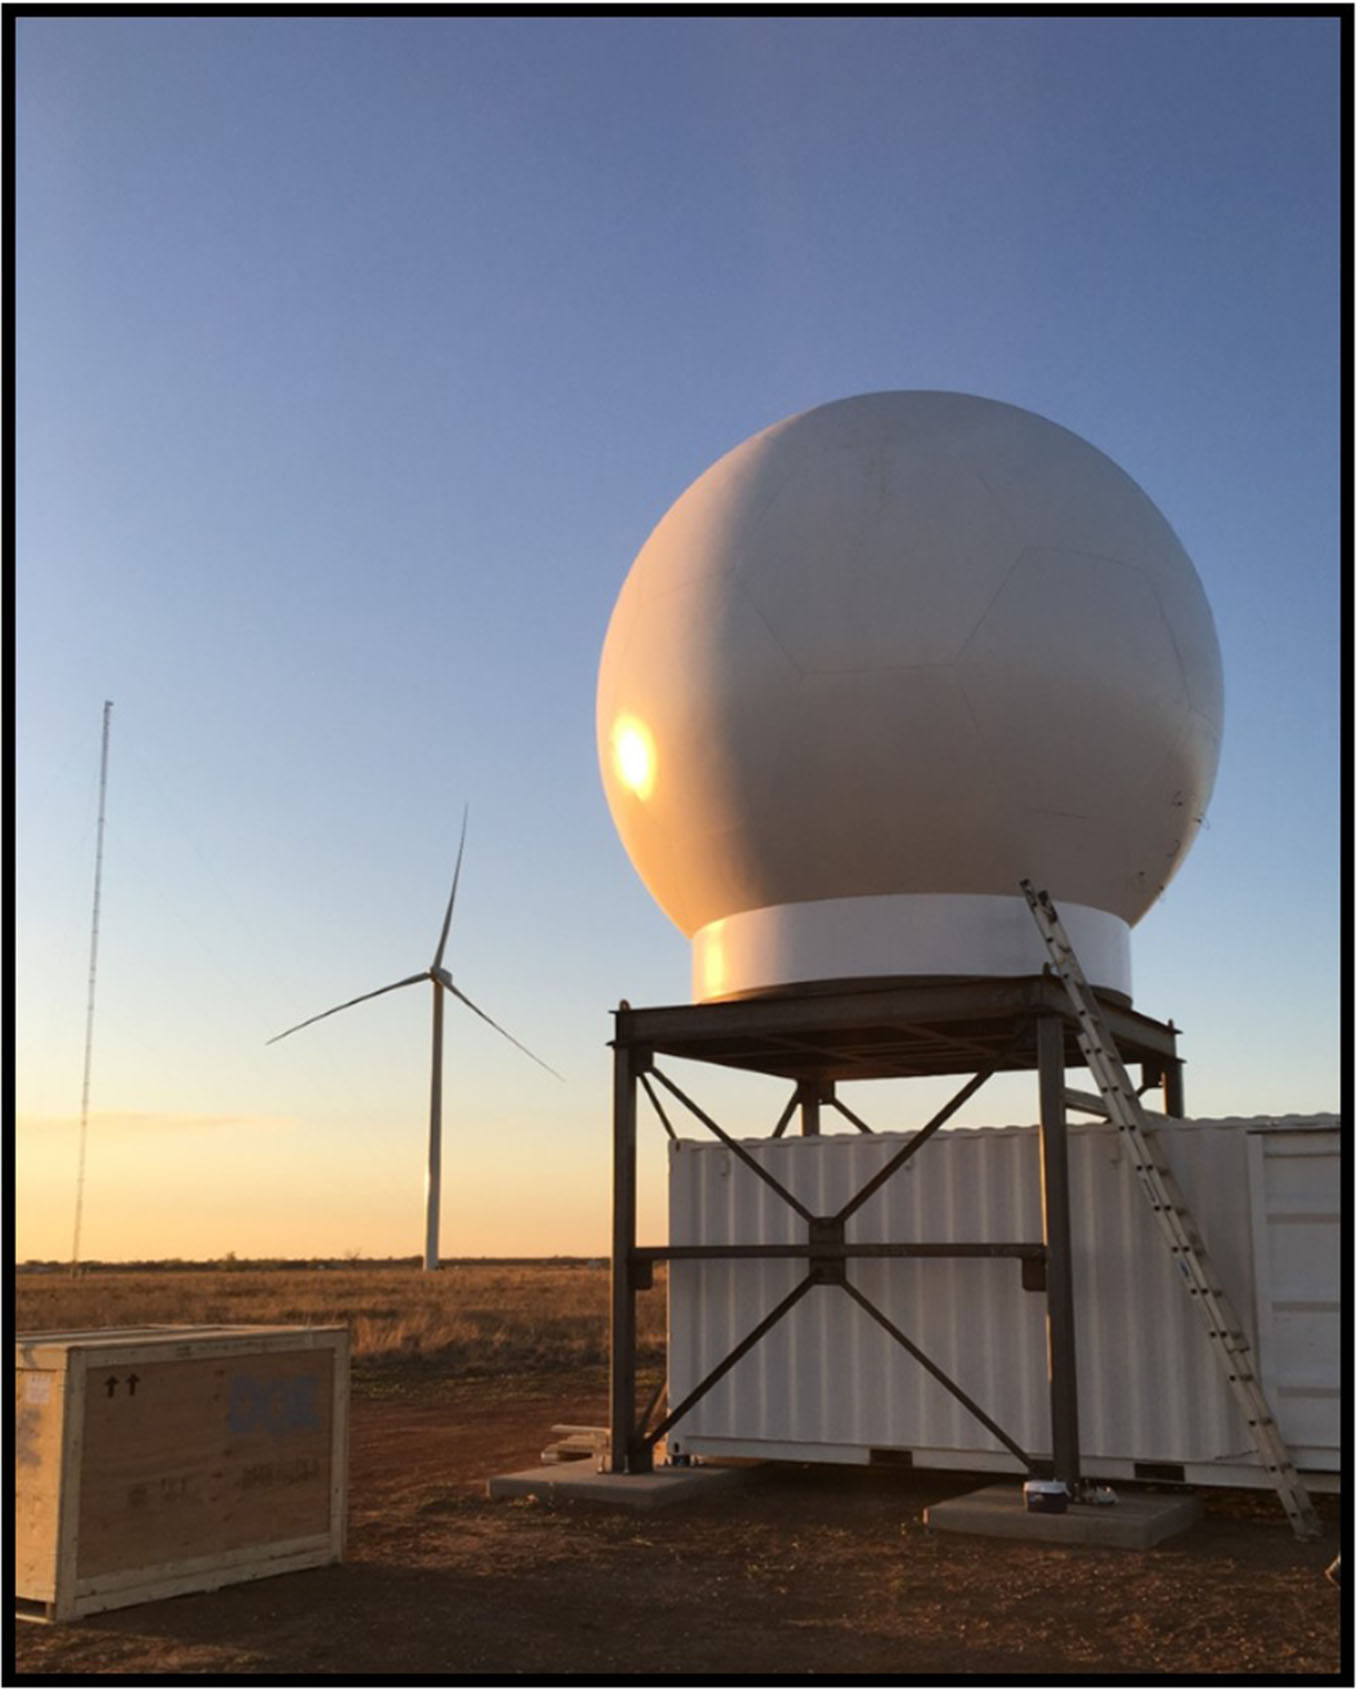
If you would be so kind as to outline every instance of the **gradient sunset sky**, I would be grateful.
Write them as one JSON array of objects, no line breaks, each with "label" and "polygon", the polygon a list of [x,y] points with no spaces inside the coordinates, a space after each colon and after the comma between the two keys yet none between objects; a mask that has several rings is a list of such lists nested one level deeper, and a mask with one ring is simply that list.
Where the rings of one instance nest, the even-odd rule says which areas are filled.
[{"label": "gradient sunset sky", "polygon": [[[1227,732],[1207,830],[1134,943],[1137,1006],[1183,1027],[1189,1110],[1199,1116],[1306,1113],[1339,1107],[1339,414],[1340,25],[1334,17],[818,18],[84,17],[22,17],[16,28],[17,486],[17,1255],[64,1258],[71,1243],[103,699],[114,706],[83,1248],[92,1257],[415,1253],[421,1241],[430,1026],[426,991],[395,993],[268,1048],[265,1040],[308,1014],[426,967],[438,938],[464,802],[471,822],[448,963],[469,995],[566,1076],[561,1085],[453,1003],[448,1016],[443,1254],[605,1254],[610,1196],[610,1009],[687,999],[688,947],[641,887],[613,831],[595,765],[593,691],[607,617],[632,559],[667,506],[714,460],[756,430],[816,403],[876,388],[954,388],[1024,405],[1084,435],[1139,481],[1182,537],[1212,600],[1224,658]],[[766,1131],[785,1088],[695,1071],[690,1086],[734,1130]],[[845,1093],[875,1125],[916,1125],[952,1087],[944,1082]],[[963,1121],[1032,1120],[1034,1086],[1015,1077],[981,1090]],[[663,1132],[646,1123],[642,1235],[664,1234]]]}]

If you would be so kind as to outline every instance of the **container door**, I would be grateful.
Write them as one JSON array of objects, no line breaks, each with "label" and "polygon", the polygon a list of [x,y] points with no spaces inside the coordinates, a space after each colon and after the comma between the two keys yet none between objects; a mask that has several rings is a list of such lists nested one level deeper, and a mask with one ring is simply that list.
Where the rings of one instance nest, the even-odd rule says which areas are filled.
[{"label": "container door", "polygon": [[1337,1130],[1276,1127],[1250,1131],[1248,1143],[1260,1370],[1264,1390],[1297,1466],[1314,1471],[1338,1471],[1340,1448],[1340,1144]]}]

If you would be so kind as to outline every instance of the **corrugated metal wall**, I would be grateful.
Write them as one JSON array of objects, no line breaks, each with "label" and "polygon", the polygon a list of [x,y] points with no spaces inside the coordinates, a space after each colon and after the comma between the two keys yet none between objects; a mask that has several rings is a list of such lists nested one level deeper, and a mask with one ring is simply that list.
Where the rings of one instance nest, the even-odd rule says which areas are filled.
[{"label": "corrugated metal wall", "polygon": [[[1081,1444],[1086,1457],[1187,1464],[1250,1461],[1251,1442],[1112,1127],[1073,1123],[1070,1130]],[[976,1463],[1009,1469],[1012,1458],[978,1422],[838,1289],[818,1286],[673,1429],[671,1451],[731,1441],[853,1449],[967,1451]],[[854,1283],[1031,1454],[1049,1454],[1044,1295],[1022,1290],[1019,1263],[1011,1260],[856,1260],[847,1268]],[[1041,1239],[1038,1141],[1034,1127],[942,1131],[848,1222],[848,1241],[1031,1242]],[[1256,1338],[1253,1208],[1249,1121],[1178,1123],[1166,1132],[1169,1157],[1235,1306]],[[678,1402],[804,1274],[803,1262],[673,1262],[670,1271],[669,1401]],[[796,1242],[805,1224],[723,1145],[679,1140],[670,1146],[670,1242]],[[906,1141],[895,1133],[747,1141],[745,1147],[815,1213],[832,1214]],[[1335,1403],[1332,1430],[1306,1423],[1311,1455],[1337,1443]],[[1325,1119],[1311,1135],[1337,1154],[1336,1123]],[[1327,1273],[1325,1262],[1310,1262],[1309,1280]],[[1309,1177],[1319,1173],[1322,1157],[1308,1158]],[[1328,1176],[1324,1195],[1331,1208],[1335,1181]],[[1311,1282],[1302,1303],[1318,1300]]]}]

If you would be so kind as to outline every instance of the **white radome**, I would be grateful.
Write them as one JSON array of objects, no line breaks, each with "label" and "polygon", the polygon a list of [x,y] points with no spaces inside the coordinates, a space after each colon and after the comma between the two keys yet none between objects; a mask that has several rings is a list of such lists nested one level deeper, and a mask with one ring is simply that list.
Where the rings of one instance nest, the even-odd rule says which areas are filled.
[{"label": "white radome", "polygon": [[603,780],[616,827],[644,884],[693,945],[693,995],[701,1000],[856,978],[1035,975],[1046,958],[1019,887],[1025,877],[1051,892],[1093,984],[1130,996],[1129,933],[1177,870],[1203,818],[1215,776],[1223,719],[1220,659],[1212,615],[1192,563],[1165,519],[1138,486],[1100,451],[1058,425],[1012,405],[957,393],[904,391],[863,395],[818,407],[763,430],[716,462],[672,505],[634,561],[611,617],[598,676],[597,733]]}]

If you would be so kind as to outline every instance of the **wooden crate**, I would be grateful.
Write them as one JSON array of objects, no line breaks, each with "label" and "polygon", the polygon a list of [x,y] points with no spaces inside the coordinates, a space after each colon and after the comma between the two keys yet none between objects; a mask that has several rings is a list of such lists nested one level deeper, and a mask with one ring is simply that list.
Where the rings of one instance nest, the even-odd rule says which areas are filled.
[{"label": "wooden crate", "polygon": [[30,1334],[16,1340],[16,1609],[20,1616],[57,1620],[337,1561],[342,1557],[346,1512],[349,1335],[343,1326],[153,1326],[130,1329]]}]

